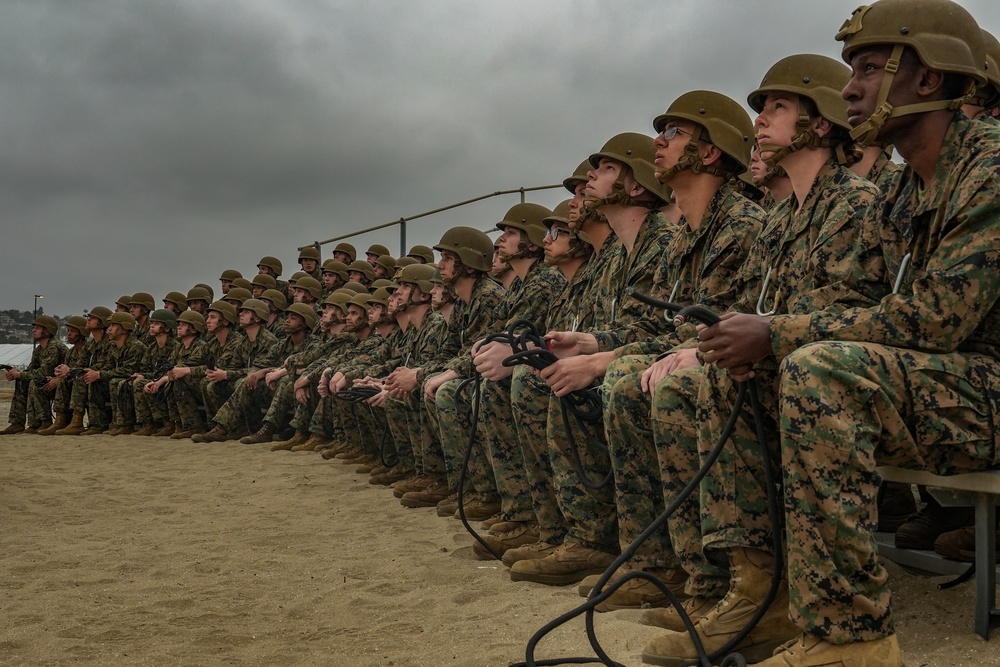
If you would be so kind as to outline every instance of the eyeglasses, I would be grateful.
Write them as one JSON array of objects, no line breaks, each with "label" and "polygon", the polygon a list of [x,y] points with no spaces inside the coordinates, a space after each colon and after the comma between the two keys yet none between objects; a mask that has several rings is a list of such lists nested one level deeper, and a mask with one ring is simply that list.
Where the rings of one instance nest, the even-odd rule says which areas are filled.
[{"label": "eyeglasses", "polygon": [[554,226],[549,228],[547,232],[545,237],[549,240],[554,242],[558,240],[559,235],[564,234],[568,235],[571,233],[569,229]]},{"label": "eyeglasses", "polygon": [[667,126],[661,131],[659,136],[668,141],[674,138],[678,133],[693,137],[693,133],[682,130],[679,126],[673,125],[671,126]]}]

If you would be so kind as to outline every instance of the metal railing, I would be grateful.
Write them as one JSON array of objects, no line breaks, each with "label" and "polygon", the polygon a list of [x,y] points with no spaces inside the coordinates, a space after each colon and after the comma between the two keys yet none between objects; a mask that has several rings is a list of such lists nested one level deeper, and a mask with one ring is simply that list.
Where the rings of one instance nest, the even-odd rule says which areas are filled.
[{"label": "metal railing", "polygon": [[400,257],[407,252],[406,239],[406,223],[415,220],[478,202],[494,197],[511,194],[521,194],[521,203],[525,203],[525,193],[536,191],[560,188],[565,187],[561,184],[527,187],[523,187],[516,189],[498,191],[473,198],[410,216],[402,217],[397,220],[362,229],[321,241],[316,241],[296,249],[300,251],[307,247],[314,247],[321,251],[321,246],[393,226],[400,225]]}]

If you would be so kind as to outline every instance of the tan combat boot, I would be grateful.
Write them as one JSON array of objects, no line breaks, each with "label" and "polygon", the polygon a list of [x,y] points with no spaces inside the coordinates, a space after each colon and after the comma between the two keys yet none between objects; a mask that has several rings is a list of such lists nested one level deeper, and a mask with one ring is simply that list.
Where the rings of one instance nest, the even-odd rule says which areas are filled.
[{"label": "tan combat boot", "polygon": [[[479,498],[465,496],[463,508],[465,514],[465,518],[470,521],[481,521],[490,518],[501,510],[501,505],[499,500],[491,501],[486,501]],[[453,518],[460,520],[461,514],[456,506],[456,509]]]},{"label": "tan combat boot", "polygon": [[6,435],[19,434],[25,432],[25,426],[12,423],[5,429],[0,431],[0,435]]},{"label": "tan combat boot", "polygon": [[292,438],[284,441],[275,442],[271,447],[271,451],[290,451],[297,446],[305,443],[309,438],[309,432],[296,431]]},{"label": "tan combat boot", "polygon": [[175,431],[175,426],[174,422],[170,421],[165,421],[161,427],[153,433],[153,437],[167,437],[172,436]]},{"label": "tan combat boot", "polygon": [[292,451],[315,451],[320,445],[324,445],[330,441],[330,439],[324,436],[312,434],[305,442],[292,448]]},{"label": "tan combat boot", "polygon": [[[742,629],[763,603],[771,583],[773,568],[755,564],[751,559],[763,564],[774,560],[769,555],[747,549],[735,549],[730,552],[730,590],[714,608],[703,616],[695,626],[706,652],[710,654],[719,650]],[[774,650],[800,634],[800,630],[790,622],[788,615],[789,598],[787,582],[782,581],[775,599],[754,629],[735,648],[751,663],[756,663],[771,656]],[[642,660],[648,664],[672,666],[687,664],[698,656],[688,632],[670,632],[649,642],[643,651]]]},{"label": "tan combat boot", "polygon": [[156,430],[152,423],[144,424],[134,432],[134,435],[142,437],[149,437],[153,435]]},{"label": "tan combat boot", "polygon": [[402,506],[410,508],[436,507],[442,501],[448,498],[451,494],[446,481],[438,480],[421,491],[413,491],[405,493],[400,500]]},{"label": "tan combat boot", "polygon": [[533,544],[529,544],[521,547],[509,549],[503,554],[502,563],[508,567],[512,567],[516,563],[525,560],[543,559],[553,553],[561,545],[555,545],[544,541],[540,541]]},{"label": "tan combat boot", "polygon": [[[483,536],[482,539],[497,553],[502,556],[507,550],[538,542],[539,537],[538,526],[527,522],[507,522],[506,526],[508,530]],[[495,556],[478,541],[473,542],[473,553],[482,560],[493,560]]]},{"label": "tan combat boot", "polygon": [[587,576],[604,572],[615,560],[615,556],[577,543],[565,543],[542,558],[517,561],[511,566],[510,577],[512,581],[528,581],[550,585],[565,585],[579,582]]},{"label": "tan combat boot", "polygon": [[[686,628],[678,612],[671,604],[663,608],[656,608],[645,611],[639,620],[640,624],[658,627],[677,632],[686,632]],[[722,598],[716,597],[702,597],[697,595],[684,600],[682,607],[693,624],[715,607]]]},{"label": "tan combat boot", "polygon": [[70,424],[63,428],[56,431],[54,435],[81,435],[85,429],[84,430],[83,420],[84,416],[83,412],[74,412]]},{"label": "tan combat boot", "polygon": [[196,443],[202,443],[223,442],[229,439],[229,431],[222,426],[216,423],[211,430],[206,433],[200,434],[193,434],[191,437],[192,441]]},{"label": "tan combat boot", "polygon": [[255,444],[270,443],[273,439],[275,428],[270,422],[264,422],[259,430],[255,433],[240,439],[241,444]]},{"label": "tan combat boot", "polygon": [[757,663],[757,667],[817,667],[821,666],[872,667],[904,667],[897,639],[895,635],[869,641],[841,644],[833,644],[813,635],[803,635],[798,639],[787,643],[770,658]]},{"label": "tan combat boot", "polygon": [[[652,582],[645,578],[637,577],[621,585],[604,601],[595,607],[595,611],[602,612],[624,609],[637,609],[647,607],[657,607],[670,606],[669,598]],[[651,568],[645,570],[646,574],[655,577],[682,601],[688,598],[683,589],[688,578],[686,571],[679,567],[675,569]],[[583,597],[589,597],[594,587],[602,575],[592,575],[581,581],[577,591]],[[633,570],[619,569],[604,587],[605,590]]]},{"label": "tan combat boot", "polygon": [[71,417],[68,413],[60,413],[56,415],[56,421],[47,427],[38,429],[37,435],[48,436],[55,435],[57,431],[67,427],[70,423]]}]

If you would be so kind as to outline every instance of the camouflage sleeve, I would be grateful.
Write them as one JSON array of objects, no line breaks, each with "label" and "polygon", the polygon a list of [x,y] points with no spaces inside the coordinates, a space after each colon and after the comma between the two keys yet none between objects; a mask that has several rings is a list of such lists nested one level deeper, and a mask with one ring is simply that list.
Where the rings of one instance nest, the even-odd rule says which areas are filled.
[{"label": "camouflage sleeve", "polygon": [[565,276],[558,270],[539,262],[532,270],[526,279],[517,302],[507,314],[506,320],[500,330],[508,330],[517,320],[528,320],[540,329],[544,326],[546,316],[552,303],[564,290],[566,283]]},{"label": "camouflage sleeve", "polygon": [[66,356],[67,350],[61,342],[51,338],[48,345],[44,349],[36,348],[37,357],[33,354],[32,362],[27,370],[22,373],[22,378],[27,381],[33,380],[40,383],[53,375],[55,367],[62,363]]},{"label": "camouflage sleeve", "polygon": [[420,365],[415,367],[418,382],[422,384],[428,376],[443,369],[448,361],[453,355],[449,350],[443,347],[448,339],[447,324],[443,318],[438,318],[428,325],[422,348],[416,353]]},{"label": "camouflage sleeve", "polygon": [[135,339],[128,338],[120,353],[117,363],[113,368],[107,370],[101,371],[101,379],[106,380],[117,378],[126,378],[137,372],[139,368],[145,352],[145,346]]},{"label": "camouflage sleeve", "polygon": [[445,365],[445,370],[453,370],[460,378],[471,377],[474,369],[471,358],[471,352],[473,344],[493,332],[495,325],[495,315],[503,299],[504,290],[495,284],[483,282],[489,286],[482,289],[477,290],[477,297],[474,309],[470,313],[467,327],[464,333],[464,343],[455,357]]},{"label": "camouflage sleeve", "polygon": [[[909,274],[915,276],[911,281],[907,278],[900,293],[887,295],[875,306],[842,308],[838,302],[817,312],[795,315],[776,316],[770,325],[772,346],[777,356],[784,356],[805,344],[816,341],[862,341],[935,353],[954,352],[979,330],[992,337],[1000,323],[1000,313],[993,312],[1000,289],[1000,192],[1000,184],[991,174],[973,187],[967,184],[968,195],[951,202],[937,247],[926,257],[915,256]],[[913,227],[929,226],[932,212],[913,219]],[[888,234],[889,224],[882,230]]]}]

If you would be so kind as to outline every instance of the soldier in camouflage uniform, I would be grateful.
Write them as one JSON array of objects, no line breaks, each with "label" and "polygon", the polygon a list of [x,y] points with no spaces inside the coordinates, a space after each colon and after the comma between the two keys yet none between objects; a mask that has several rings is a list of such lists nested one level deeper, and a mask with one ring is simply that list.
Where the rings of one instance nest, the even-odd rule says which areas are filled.
[{"label": "soldier in camouflage uniform", "polygon": [[351,244],[346,242],[340,242],[334,249],[332,254],[333,258],[348,265],[356,259],[357,255],[355,247]]},{"label": "soldier in camouflage uniform", "polygon": [[163,308],[172,312],[176,315],[179,315],[187,309],[187,298],[183,293],[175,291],[170,291],[162,300]]},{"label": "soldier in camouflage uniform", "polygon": [[364,260],[354,260],[348,267],[348,273],[349,281],[358,283],[368,288],[374,279],[374,271],[371,264]]},{"label": "soldier in camouflage uniform", "polygon": [[337,333],[337,337],[352,337],[342,342],[331,342],[326,355],[317,360],[304,374],[308,373],[318,395],[317,403],[307,423],[297,414],[293,421],[298,429],[303,422],[309,434],[308,441],[294,447],[293,451],[322,451],[332,446],[335,434],[343,441],[343,428],[335,416],[334,402],[339,401],[330,390],[330,381],[335,370],[351,359],[368,355],[375,345],[379,345],[378,336],[371,338],[374,329],[368,322],[369,296],[364,294],[356,294],[343,301],[337,301],[345,304],[340,308],[330,305],[323,315],[332,317],[341,308],[345,311],[343,328]]},{"label": "soldier in camouflage uniform", "polygon": [[188,291],[187,296],[187,305],[189,309],[200,314],[204,317],[207,314],[208,308],[212,301],[211,294],[204,288],[199,286],[195,286]]},{"label": "soldier in camouflage uniform", "polygon": [[396,259],[389,254],[383,254],[378,257],[373,265],[373,280],[386,279],[391,279],[395,273]]},{"label": "soldier in camouflage uniform", "polygon": [[[763,227],[764,211],[743,196],[736,177],[749,166],[754,125],[739,103],[712,91],[695,91],[679,96],[654,123],[657,166],[684,212],[679,233],[675,234],[660,259],[654,284],[669,287],[669,301],[683,305],[701,304],[718,311],[726,310],[735,298],[731,288],[745,261],[751,245]],[[621,549],[627,548],[663,510],[663,491],[649,417],[648,371],[660,355],[673,348],[682,338],[670,325],[664,334],[617,348],[614,361],[605,373],[605,418],[615,484],[615,499]],[[643,570],[659,578],[680,596],[687,576],[674,554],[665,530],[648,538],[622,572]],[[600,610],[667,604],[667,597],[647,579],[634,579],[625,584],[600,606]]]},{"label": "soldier in camouflage uniform", "polygon": [[279,291],[275,289],[268,289],[263,291],[259,299],[268,304],[270,312],[265,327],[277,338],[284,336],[284,325],[285,319],[284,314],[285,308],[288,306],[286,297]]},{"label": "soldier in camouflage uniform", "polygon": [[[41,428],[37,431],[38,435],[48,436],[53,435],[59,430],[68,427],[73,414],[70,405],[70,401],[73,381],[69,377],[70,371],[74,368],[83,368],[86,361],[86,345],[89,334],[86,318],[78,315],[73,315],[68,318],[65,323],[67,337],[69,348],[62,363],[56,366],[54,370],[55,380],[54,398],[52,402],[52,407],[55,414],[55,421],[46,428]],[[43,412],[45,408],[37,408],[39,412]],[[39,399],[44,400],[43,394]]]},{"label": "soldier in camouflage uniform", "polygon": [[299,251],[298,262],[302,271],[311,277],[319,281],[322,275],[320,269],[321,254],[318,248],[314,246],[306,246]]},{"label": "soldier in camouflage uniform", "polygon": [[342,262],[335,259],[328,259],[323,264],[321,274],[321,282],[323,289],[323,299],[348,282],[348,266]]},{"label": "soldier in camouflage uniform", "polygon": [[[194,435],[200,428],[203,433],[205,421],[214,419],[217,410],[232,394],[234,387],[228,376],[229,371],[238,371],[246,367],[244,336],[233,330],[237,323],[237,313],[232,305],[223,301],[216,301],[209,306],[205,329],[209,335],[202,364],[176,367],[169,373],[171,381],[184,383],[175,385],[174,395],[178,397],[179,417],[184,426],[193,425],[192,429],[185,428],[174,433],[171,437],[177,439]],[[205,417],[200,416],[203,409]]]},{"label": "soldier in camouflage uniform", "polygon": [[421,245],[413,245],[405,256],[413,259],[423,264],[435,264],[433,249],[427,246]]},{"label": "soldier in camouflage uniform", "polygon": [[[96,306],[90,310],[85,322],[91,338],[86,342],[82,362],[79,368],[88,370],[102,367],[107,353],[108,340],[106,336],[107,322],[113,311],[103,306]],[[73,414],[69,425],[56,431],[55,435],[80,435],[84,433],[84,416],[90,404],[91,387],[81,376],[71,380],[70,391],[70,408]],[[89,416],[88,422],[95,425],[106,425],[110,418],[103,413],[106,409],[102,401]],[[102,433],[106,426],[101,426]]]},{"label": "soldier in camouflage uniform", "polygon": [[[562,398],[573,391],[589,389],[604,373],[616,347],[654,333],[635,326],[647,310],[633,299],[625,302],[627,287],[646,292],[652,291],[652,279],[664,247],[672,236],[673,226],[658,210],[669,203],[670,193],[654,176],[654,145],[651,137],[635,133],[624,133],[607,141],[601,151],[591,155],[585,195],[589,208],[606,217],[621,244],[619,263],[595,283],[594,304],[607,304],[614,312],[602,317],[596,327],[611,326],[606,330],[576,331],[551,331],[545,335],[560,360],[539,372],[550,388],[546,431],[553,489],[568,531],[562,544],[543,557],[513,562],[510,573],[512,580],[525,580],[563,586],[604,571],[618,551],[614,496],[602,417],[598,408],[590,420],[564,418]],[[585,483],[577,468],[577,457],[590,481]]]},{"label": "soldier in camouflage uniform", "polygon": [[319,403],[320,396],[317,386],[327,364],[336,363],[354,347],[358,340],[352,331],[345,331],[347,324],[348,304],[355,295],[347,290],[340,290],[330,295],[324,300],[322,315],[317,329],[323,332],[308,349],[296,355],[296,363],[304,369],[294,381],[291,390],[295,399],[294,414],[289,423],[296,433],[291,439],[275,444],[273,450],[308,451],[304,444],[311,439],[310,425]]},{"label": "soldier in camouflage uniform", "polygon": [[235,269],[227,269],[221,272],[220,279],[221,292],[224,297],[229,292],[234,280],[243,278],[242,273]]},{"label": "soldier in camouflage uniform", "polygon": [[366,261],[373,267],[375,266],[379,257],[385,255],[389,255],[389,250],[385,245],[376,243],[369,246],[366,252]]},{"label": "soldier in camouflage uniform", "polygon": [[[875,233],[864,225],[864,213],[881,205],[878,188],[848,170],[849,161],[858,158],[840,93],[851,73],[841,63],[822,56],[798,55],[779,60],[765,75],[759,88],[748,97],[748,104],[759,113],[755,123],[762,158],[772,170],[779,165],[792,181],[793,193],[773,208],[738,280],[733,283],[731,318],[752,317],[764,322],[777,313],[806,313],[829,306],[835,299],[858,306],[874,304],[883,293],[884,268]],[[690,577],[688,610],[708,651],[716,650],[743,628],[732,608],[754,613],[764,601],[775,566],[763,471],[757,458],[753,414],[747,401],[745,420],[738,420],[728,445],[701,485],[700,494],[683,505],[669,524],[672,543]],[[652,415],[666,503],[672,502],[714,446],[733,408],[736,390],[729,375],[715,367],[700,365],[691,337],[685,347],[657,364],[675,368],[673,375],[651,374],[646,385],[655,387]],[[751,660],[763,658],[797,633],[787,620],[787,585],[782,581],[773,604],[764,611],[762,624],[737,647]],[[650,642],[643,654],[648,660],[689,659],[697,654],[678,616],[672,609],[647,615],[647,621],[678,631]],[[769,434],[776,434],[777,359],[765,356],[753,366],[766,416],[762,429]]]},{"label": "soldier in camouflage uniform", "polygon": [[[425,472],[436,480],[421,492],[423,502],[442,503],[457,495],[461,464],[472,427],[466,394],[464,398],[457,397],[457,389],[464,379],[472,376],[473,368],[471,353],[473,343],[492,333],[503,298],[504,289],[488,278],[494,244],[483,232],[469,227],[455,227],[446,232],[434,249],[442,253],[438,266],[443,281],[452,288],[459,300],[448,323],[450,346],[458,342],[459,353],[446,364],[443,371],[428,378],[423,384],[424,404],[431,428],[437,430],[441,450],[436,449],[438,442],[431,438],[422,444]],[[494,499],[496,492],[487,472],[482,443],[474,441],[464,493],[468,505],[466,514],[471,518],[489,518],[500,506]],[[447,510],[439,507],[439,514],[447,514]]]},{"label": "soldier in camouflage uniform", "polygon": [[257,265],[259,274],[266,274],[275,279],[276,283],[275,289],[280,292],[285,296],[286,300],[290,300],[289,287],[288,282],[280,279],[283,268],[282,263],[276,257],[270,256],[263,256]]},{"label": "soldier in camouflage uniform", "polygon": [[[495,483],[501,499],[501,513],[496,519],[505,525],[492,529],[494,534],[486,539],[498,552],[538,541],[539,536],[528,486],[524,461],[511,407],[511,376],[514,368],[502,366],[503,360],[513,353],[512,346],[501,341],[479,342],[474,348],[474,362],[477,370],[482,376],[479,430],[478,437],[485,443]],[[497,225],[501,232],[499,252],[518,278],[506,295],[506,321],[497,323],[496,332],[505,332],[521,319],[538,329],[544,326],[549,304],[565,289],[566,279],[559,270],[542,261],[547,230],[543,221],[553,213],[545,207],[532,204],[518,204],[511,208]],[[486,559],[494,557],[476,541],[473,548],[477,555]]]},{"label": "soldier in camouflage uniform", "polygon": [[257,274],[251,281],[251,287],[250,287],[252,298],[261,299],[263,294],[267,290],[275,290],[277,284],[275,279],[271,276],[267,274]]},{"label": "soldier in camouflage uniform", "polygon": [[149,333],[149,315],[155,308],[155,300],[151,294],[143,292],[137,292],[130,298],[128,306],[128,311],[136,321],[136,331],[131,335],[143,345],[145,345],[152,341],[152,337]]},{"label": "soldier in camouflage uniform", "polygon": [[204,365],[207,346],[200,336],[206,332],[205,319],[200,313],[189,310],[184,312],[177,318],[176,333],[179,344],[175,349],[170,359],[170,370],[163,376],[147,384],[144,388],[144,394],[155,394],[164,393],[167,407],[167,415],[161,427],[153,435],[159,437],[167,437],[188,438],[196,432],[204,432],[206,423],[200,411],[200,397],[192,388],[194,384],[181,369]]},{"label": "soldier in camouflage uniform", "polygon": [[132,377],[133,399],[135,410],[135,434],[141,436],[151,436],[163,427],[163,423],[169,419],[168,408],[164,398],[145,391],[147,385],[163,377],[173,365],[172,361],[180,344],[175,334],[177,323],[176,315],[172,311],[161,309],[150,313],[150,333],[154,340],[146,348],[138,370]]},{"label": "soldier in camouflage uniform", "polygon": [[269,405],[272,393],[263,380],[265,374],[275,366],[274,352],[279,342],[263,325],[269,313],[269,306],[259,299],[247,299],[238,307],[238,322],[243,334],[240,356],[246,363],[242,368],[225,370],[224,380],[234,383],[233,392],[215,414],[212,428],[206,433],[192,435],[193,442],[218,442],[240,438],[259,427],[260,412]]},{"label": "soldier in camouflage uniform", "polygon": [[874,538],[877,464],[922,468],[940,475],[997,468],[995,419],[1000,376],[998,356],[1000,256],[996,244],[1000,220],[997,177],[1000,161],[1000,130],[954,111],[974,83],[984,83],[982,34],[972,16],[949,0],[883,0],[858,10],[836,35],[854,75],[843,92],[856,139],[892,143],[907,163],[885,206],[872,209],[867,224],[878,227],[889,279],[899,287],[875,305],[859,307],[847,300],[815,312],[782,314],[762,323],[744,317],[700,344],[706,361],[738,374],[764,350],[782,359],[778,392],[781,475],[784,487],[791,618],[803,635],[762,664],[769,667],[808,664],[903,665],[894,631],[887,574],[879,559]]},{"label": "soldier in camouflage uniform", "polygon": [[261,402],[261,409],[266,402],[268,407],[258,429],[240,440],[244,444],[269,443],[276,432],[284,427],[294,399],[294,392],[290,391],[299,368],[294,358],[295,353],[306,351],[313,343],[311,331],[315,328],[318,318],[314,309],[309,305],[302,303],[293,303],[286,309],[285,328],[285,336],[272,347],[267,358],[268,366],[263,368],[265,387],[258,387],[260,392],[270,392],[269,400]]},{"label": "soldier in camouflage uniform", "polygon": [[95,384],[101,383],[105,384],[107,394],[110,398],[111,416],[109,435],[117,435],[133,432],[135,419],[131,382],[132,375],[137,372],[145,351],[145,345],[133,336],[137,326],[134,317],[127,313],[115,313],[108,319],[107,337],[109,342],[106,367],[102,370],[88,371],[83,377],[85,382],[91,383],[91,395],[93,400]]},{"label": "soldier in camouflage uniform", "polygon": [[[36,433],[40,428],[47,429],[52,425],[51,403],[56,386],[55,371],[56,367],[62,364],[67,352],[66,346],[55,337],[58,330],[58,322],[50,316],[40,315],[33,321],[32,338],[35,343],[31,360],[24,370],[12,369],[5,372],[5,380],[15,382],[15,390],[10,410],[9,425],[0,435],[7,435],[25,432]],[[27,430],[24,426],[27,418]]]}]

